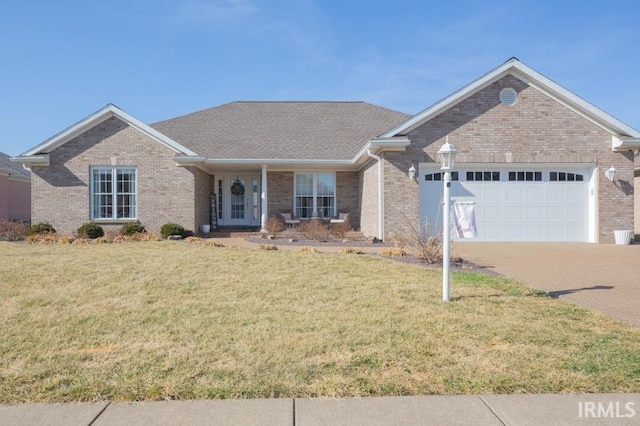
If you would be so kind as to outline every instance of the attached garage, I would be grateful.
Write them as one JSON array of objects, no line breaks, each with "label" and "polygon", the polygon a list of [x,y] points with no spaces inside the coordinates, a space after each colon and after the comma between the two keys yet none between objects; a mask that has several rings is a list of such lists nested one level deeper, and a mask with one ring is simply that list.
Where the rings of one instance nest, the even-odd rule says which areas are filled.
[{"label": "attached garage", "polygon": [[[595,220],[594,173],[596,166],[559,164],[519,165],[492,164],[474,165],[465,164],[463,168],[452,173],[451,195],[452,205],[457,202],[474,204],[478,241],[547,241],[596,242]],[[431,162],[420,166],[420,212],[421,222],[428,222],[431,230],[438,232],[442,229],[442,199],[443,189],[442,174]]]}]

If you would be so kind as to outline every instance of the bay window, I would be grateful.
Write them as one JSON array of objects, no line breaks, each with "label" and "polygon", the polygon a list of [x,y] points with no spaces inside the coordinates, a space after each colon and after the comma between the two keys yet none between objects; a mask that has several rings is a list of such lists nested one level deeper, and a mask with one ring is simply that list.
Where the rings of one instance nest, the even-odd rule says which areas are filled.
[{"label": "bay window", "polygon": [[294,181],[295,207],[295,216],[301,218],[308,218],[315,217],[328,218],[336,215],[336,182],[334,173],[296,173]]},{"label": "bay window", "polygon": [[130,167],[95,167],[91,169],[91,220],[106,220],[137,219],[137,172],[136,168]]}]

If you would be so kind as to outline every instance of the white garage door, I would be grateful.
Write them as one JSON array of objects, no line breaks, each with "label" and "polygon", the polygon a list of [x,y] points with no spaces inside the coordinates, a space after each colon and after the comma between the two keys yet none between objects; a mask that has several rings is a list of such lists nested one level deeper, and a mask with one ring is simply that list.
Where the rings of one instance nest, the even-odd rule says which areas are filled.
[{"label": "white garage door", "polygon": [[[478,235],[477,240],[486,241],[567,241],[586,242],[591,240],[589,230],[591,205],[590,200],[590,181],[593,168],[563,167],[550,169],[512,168],[507,169],[496,166],[484,166],[480,168],[458,170],[452,173],[451,197],[452,201],[474,201]],[[442,175],[439,170],[421,166],[420,171],[420,199],[422,220],[430,222],[430,230],[442,230],[442,198],[443,188]]]}]

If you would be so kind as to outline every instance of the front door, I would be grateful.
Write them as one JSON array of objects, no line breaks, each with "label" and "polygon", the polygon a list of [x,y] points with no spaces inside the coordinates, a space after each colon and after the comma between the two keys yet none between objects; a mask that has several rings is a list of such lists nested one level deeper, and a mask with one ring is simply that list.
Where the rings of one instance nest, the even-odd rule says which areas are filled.
[{"label": "front door", "polygon": [[229,179],[226,190],[229,202],[227,212],[227,224],[234,226],[256,226],[260,224],[260,184],[258,176],[239,176]]}]

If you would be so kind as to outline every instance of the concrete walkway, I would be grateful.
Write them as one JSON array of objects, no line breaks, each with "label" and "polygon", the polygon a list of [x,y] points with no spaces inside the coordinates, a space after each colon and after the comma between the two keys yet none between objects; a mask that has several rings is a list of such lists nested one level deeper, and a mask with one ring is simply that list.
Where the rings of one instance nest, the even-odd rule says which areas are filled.
[{"label": "concrete walkway", "polygon": [[553,296],[591,308],[611,317],[640,327],[640,245],[575,244],[563,243],[465,243],[453,243],[453,254],[517,280],[532,287],[546,291]]},{"label": "concrete walkway", "polygon": [[520,425],[640,425],[640,394],[582,394],[578,395],[467,395],[445,396],[387,397],[336,399],[289,399],[227,400],[115,403],[29,404],[13,406],[0,406],[0,423],[4,425],[28,426],[99,425],[275,425]]}]

